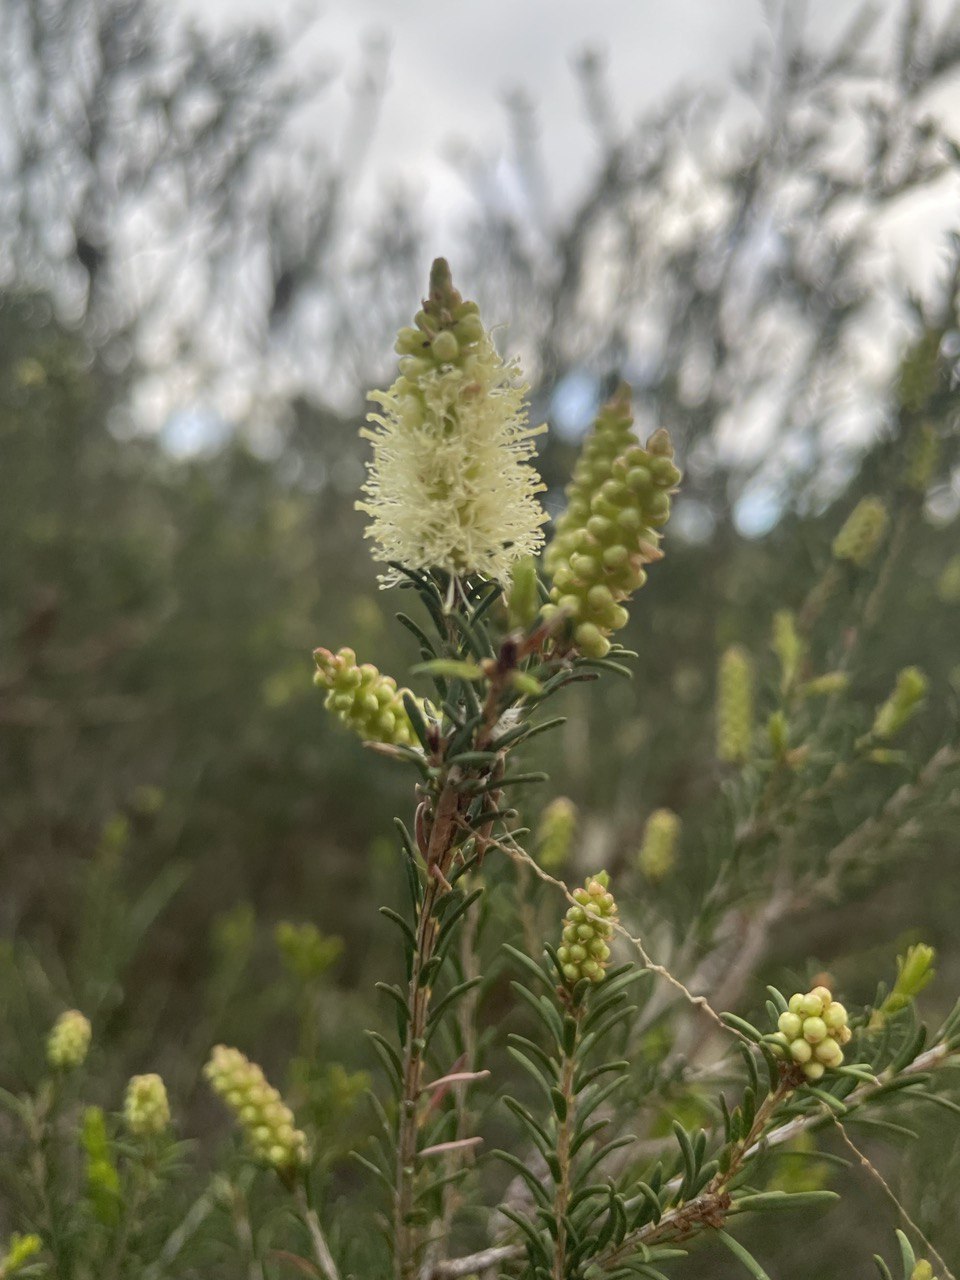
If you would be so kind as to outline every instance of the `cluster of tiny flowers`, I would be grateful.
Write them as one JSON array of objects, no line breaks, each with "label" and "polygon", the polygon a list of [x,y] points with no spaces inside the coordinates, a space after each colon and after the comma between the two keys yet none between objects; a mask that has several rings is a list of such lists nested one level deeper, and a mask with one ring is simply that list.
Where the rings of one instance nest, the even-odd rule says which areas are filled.
[{"label": "cluster of tiny flowers", "polygon": [[610,649],[609,635],[624,626],[629,616],[622,604],[647,581],[643,566],[662,557],[657,530],[669,520],[670,497],[682,475],[673,462],[673,449],[667,432],[659,429],[642,448],[632,430],[633,421],[628,388],[622,387],[615,397],[601,409],[566,490],[568,504],[545,554],[545,566],[552,579],[551,602],[543,611],[548,618],[562,610],[569,618],[575,645],[586,656],[601,657]]},{"label": "cluster of tiny flowers", "polygon": [[645,824],[642,841],[638,856],[638,865],[644,876],[653,883],[658,883],[672,870],[676,857],[676,849],[681,823],[679,817],[671,810],[662,808],[652,812]]},{"label": "cluster of tiny flowers", "polygon": [[[477,573],[507,584],[513,563],[541,547],[546,516],[536,495],[545,488],[530,461],[537,451],[532,439],[547,428],[528,428],[525,396],[528,388],[519,381],[519,365],[501,360],[473,302],[464,301],[453,287],[446,261],[438,258],[431,273],[430,295],[415,318],[415,327],[401,329],[398,336],[399,376],[389,389],[368,395],[382,410],[367,416],[375,426],[360,433],[372,443],[373,455],[359,508],[372,518],[366,532],[377,543],[374,558],[422,570],[439,568],[458,575]],[[380,579],[385,587],[402,579],[392,566]]]},{"label": "cluster of tiny flowers", "polygon": [[584,887],[576,889],[573,894],[576,904],[567,910],[562,935],[562,943],[557,952],[564,978],[571,987],[584,978],[596,984],[603,980],[610,956],[609,940],[612,936],[617,913],[614,897],[608,890],[609,878],[605,871],[587,879]]},{"label": "cluster of tiny flowers", "polygon": [[799,992],[790,998],[788,1011],[781,1014],[778,1021],[777,1047],[799,1065],[808,1081],[815,1082],[822,1078],[827,1069],[835,1069],[843,1063],[844,1057],[842,1047],[849,1042],[851,1035],[845,1007],[834,1000],[828,988],[819,986],[805,994]]},{"label": "cluster of tiny flowers", "polygon": [[849,562],[860,568],[866,566],[878,550],[886,531],[888,523],[887,509],[881,500],[875,497],[865,497],[855,507],[833,541],[832,552],[835,559]]},{"label": "cluster of tiny flowers", "polygon": [[721,657],[718,673],[717,706],[717,757],[725,763],[742,763],[748,758],[752,742],[754,713],[753,700],[753,674],[751,661],[745,650],[739,646],[731,646]]},{"label": "cluster of tiny flowers", "polygon": [[89,1020],[78,1010],[67,1010],[58,1017],[49,1035],[47,1042],[47,1061],[50,1066],[57,1069],[74,1069],[82,1065],[87,1055],[91,1039],[91,1026]]},{"label": "cluster of tiny flowers", "polygon": [[213,1088],[235,1115],[255,1156],[279,1171],[289,1171],[307,1163],[307,1142],[305,1134],[295,1127],[293,1114],[283,1101],[279,1092],[268,1083],[261,1068],[236,1049],[218,1045],[213,1050],[203,1072]]},{"label": "cluster of tiny flowers", "polygon": [[927,678],[918,667],[909,667],[899,672],[894,690],[877,711],[872,728],[873,737],[884,739],[892,738],[912,717],[919,708],[926,694],[928,686]]},{"label": "cluster of tiny flowers", "polygon": [[158,1136],[166,1130],[170,1122],[170,1109],[166,1090],[163,1080],[158,1074],[149,1073],[131,1077],[127,1087],[124,1105],[124,1120],[127,1130],[135,1136]]},{"label": "cluster of tiny flowers", "polygon": [[537,833],[537,860],[540,866],[547,870],[560,870],[566,865],[571,854],[577,819],[577,809],[571,800],[565,797],[556,797],[543,811]]},{"label": "cluster of tiny flowers", "polygon": [[395,679],[384,675],[372,664],[358,664],[355,652],[349,648],[342,648],[336,654],[320,647],[313,653],[318,669],[313,680],[317,685],[328,690],[324,705],[339,718],[341,722],[365,740],[414,746],[416,738],[403,701],[404,690],[398,689]]}]

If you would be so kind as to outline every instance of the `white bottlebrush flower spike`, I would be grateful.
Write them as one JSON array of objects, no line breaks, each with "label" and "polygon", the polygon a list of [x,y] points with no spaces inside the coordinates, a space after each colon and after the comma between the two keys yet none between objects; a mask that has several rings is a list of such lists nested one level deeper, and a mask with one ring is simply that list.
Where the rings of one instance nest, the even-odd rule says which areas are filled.
[{"label": "white bottlebrush flower spike", "polygon": [[[359,508],[372,518],[366,532],[376,542],[375,559],[423,570],[438,568],[457,575],[479,574],[506,584],[515,561],[541,547],[546,516],[536,495],[545,488],[530,461],[537,451],[532,439],[547,427],[529,428],[518,362],[503,362],[480,320],[476,303],[464,302],[452,285],[447,262],[438,258],[431,271],[430,296],[416,318],[416,328],[402,329],[395,347],[401,356],[398,378],[387,391],[372,391],[368,397],[382,409],[367,416],[374,426],[361,432],[374,446]],[[397,582],[401,576],[391,568],[380,578],[384,586]]]}]

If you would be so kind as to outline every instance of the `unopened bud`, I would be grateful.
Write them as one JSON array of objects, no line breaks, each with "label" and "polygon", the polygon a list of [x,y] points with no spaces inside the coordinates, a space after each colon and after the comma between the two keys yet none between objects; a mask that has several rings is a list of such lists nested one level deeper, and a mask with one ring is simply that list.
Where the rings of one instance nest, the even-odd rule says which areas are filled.
[{"label": "unopened bud", "polygon": [[724,763],[743,763],[750,755],[753,731],[753,676],[751,660],[745,650],[739,646],[732,646],[723,654],[719,665],[717,699],[717,756]]},{"label": "unopened bud", "polygon": [[872,729],[873,736],[882,739],[890,738],[906,725],[919,708],[926,694],[928,685],[926,676],[916,667],[910,667],[903,670],[898,674],[895,687],[889,698],[877,711]]},{"label": "unopened bud", "polygon": [[667,876],[672,869],[676,859],[676,849],[681,826],[680,818],[671,809],[661,808],[651,813],[645,824],[642,841],[638,856],[638,865],[645,877],[653,883],[658,883]]},{"label": "unopened bud", "polygon": [[47,1039],[47,1060],[50,1066],[59,1069],[75,1069],[82,1065],[87,1055],[91,1039],[91,1026],[89,1020],[78,1010],[68,1010],[61,1014],[56,1021]]},{"label": "unopened bud", "polygon": [[881,499],[874,497],[866,497],[860,501],[851,513],[832,543],[834,559],[848,561],[860,568],[866,566],[876,553],[885,534],[888,522],[887,510]]}]

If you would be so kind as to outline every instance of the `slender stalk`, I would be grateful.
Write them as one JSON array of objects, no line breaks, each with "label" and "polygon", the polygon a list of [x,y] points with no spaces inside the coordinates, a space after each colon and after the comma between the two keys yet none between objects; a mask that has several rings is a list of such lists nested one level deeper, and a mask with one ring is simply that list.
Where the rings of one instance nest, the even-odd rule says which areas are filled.
[{"label": "slender stalk", "polygon": [[571,1193],[571,1161],[570,1154],[575,1118],[575,1102],[573,1088],[576,1049],[583,1012],[582,1004],[573,1013],[578,1028],[570,1053],[564,1052],[560,1070],[559,1088],[564,1100],[564,1116],[558,1125],[556,1151],[560,1174],[555,1186],[554,1205],[554,1216],[557,1232],[552,1274],[554,1280],[567,1280],[567,1260],[566,1256],[567,1240],[566,1221]]},{"label": "slender stalk", "polygon": [[402,1089],[399,1111],[396,1175],[395,1227],[396,1273],[398,1280],[415,1280],[421,1235],[413,1221],[421,1094],[423,1082],[423,1055],[432,988],[422,978],[434,955],[439,930],[436,915],[436,907],[444,888],[457,833],[457,820],[461,797],[454,785],[456,771],[452,769],[441,789],[426,851],[428,878],[418,916],[407,1003],[409,1017],[404,1051]]},{"label": "slender stalk", "polygon": [[302,1182],[297,1182],[295,1197],[302,1220],[310,1236],[316,1260],[325,1280],[340,1280],[338,1269],[328,1245],[316,1212],[309,1204]]}]

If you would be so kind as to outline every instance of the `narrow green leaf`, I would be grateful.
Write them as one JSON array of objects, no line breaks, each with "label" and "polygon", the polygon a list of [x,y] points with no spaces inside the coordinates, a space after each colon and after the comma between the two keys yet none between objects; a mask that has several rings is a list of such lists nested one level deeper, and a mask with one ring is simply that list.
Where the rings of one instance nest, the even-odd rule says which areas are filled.
[{"label": "narrow green leaf", "polygon": [[841,1199],[837,1193],[827,1190],[813,1190],[792,1192],[774,1191],[755,1193],[737,1197],[732,1208],[744,1212],[789,1210],[815,1206],[824,1207]]},{"label": "narrow green leaf", "polygon": [[770,1280],[769,1276],[756,1259],[737,1241],[721,1229],[717,1229],[716,1235],[728,1249],[743,1265],[746,1270],[757,1280]]},{"label": "narrow green leaf", "polygon": [[477,681],[484,679],[485,674],[481,667],[471,662],[440,657],[413,665],[410,669],[411,675],[420,675],[439,676],[444,678]]}]

